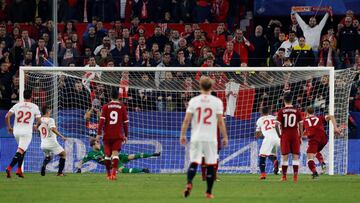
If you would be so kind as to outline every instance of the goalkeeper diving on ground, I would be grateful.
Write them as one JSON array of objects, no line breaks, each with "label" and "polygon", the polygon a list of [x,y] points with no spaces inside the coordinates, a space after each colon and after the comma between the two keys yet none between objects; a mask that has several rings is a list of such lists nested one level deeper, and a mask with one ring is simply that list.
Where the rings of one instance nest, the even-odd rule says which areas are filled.
[{"label": "goalkeeper diving on ground", "polygon": [[[124,165],[133,160],[152,157],[156,157],[160,156],[160,152],[156,152],[152,154],[143,153],[131,154],[120,153],[119,156],[118,172],[123,173],[150,173],[150,170],[147,168],[129,168]],[[92,148],[79,163],[76,171],[77,173],[81,173],[81,168],[83,164],[87,162],[92,160],[102,165],[104,165],[104,160],[105,156],[104,151],[104,146],[99,143],[100,142],[93,138],[90,141],[90,145]]]}]

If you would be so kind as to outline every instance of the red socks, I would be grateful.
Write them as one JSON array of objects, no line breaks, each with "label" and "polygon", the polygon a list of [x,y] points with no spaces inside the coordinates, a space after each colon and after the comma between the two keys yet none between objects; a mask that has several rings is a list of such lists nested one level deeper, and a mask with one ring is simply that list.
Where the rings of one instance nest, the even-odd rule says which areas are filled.
[{"label": "red socks", "polygon": [[296,176],[298,173],[299,166],[297,165],[293,165],[293,171]]},{"label": "red socks", "polygon": [[107,157],[106,156],[104,161],[107,173],[108,176],[110,176],[111,165],[111,161],[110,158]]},{"label": "red socks", "polygon": [[308,160],[308,166],[310,170],[314,173],[318,172],[316,170],[316,166],[314,161],[312,160]]},{"label": "red socks", "polygon": [[119,157],[118,156],[114,156],[112,159],[112,166],[113,170],[117,170],[118,169]]},{"label": "red socks", "polygon": [[318,160],[320,164],[324,163],[324,159],[321,153],[319,151],[315,156]]},{"label": "red socks", "polygon": [[286,176],[287,172],[288,165],[282,165],[282,175],[285,176]]}]

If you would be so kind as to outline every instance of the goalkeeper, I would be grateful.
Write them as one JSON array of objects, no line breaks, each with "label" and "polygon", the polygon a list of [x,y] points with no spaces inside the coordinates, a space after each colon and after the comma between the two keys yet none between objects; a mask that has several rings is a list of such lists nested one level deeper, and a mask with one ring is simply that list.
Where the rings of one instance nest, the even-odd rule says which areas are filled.
[{"label": "goalkeeper", "polygon": [[[157,153],[149,154],[144,153],[130,154],[130,155],[122,153],[119,154],[119,157],[118,172],[123,173],[150,173],[149,169],[145,168],[141,169],[137,168],[128,168],[123,164],[125,164],[132,160],[143,158],[155,157],[160,156],[160,152],[155,152]],[[92,151],[88,152],[84,158],[80,161],[78,166],[77,169],[77,173],[81,173],[81,168],[83,164],[91,160],[95,161],[100,164],[104,166],[104,160],[105,156],[104,152],[104,148],[96,139],[92,138],[90,141],[90,146],[92,147]]]}]

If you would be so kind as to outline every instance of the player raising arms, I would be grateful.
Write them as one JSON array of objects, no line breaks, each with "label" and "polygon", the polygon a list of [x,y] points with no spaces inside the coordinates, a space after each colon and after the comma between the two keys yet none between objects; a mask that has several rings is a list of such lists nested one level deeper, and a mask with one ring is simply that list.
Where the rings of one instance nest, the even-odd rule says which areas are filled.
[{"label": "player raising arms", "polygon": [[270,111],[268,107],[263,107],[262,110],[262,116],[257,120],[256,125],[256,138],[259,138],[262,134],[264,137],[260,150],[259,158],[260,156],[259,166],[261,173],[260,179],[266,179],[266,174],[265,170],[266,162],[266,157],[270,157],[268,158],[273,162],[274,168],[274,174],[278,174],[279,168],[278,170],[277,150],[280,146],[280,140],[278,136],[276,131],[275,126],[276,117],[268,114]]},{"label": "player raising arms", "polygon": [[[123,142],[126,142],[128,135],[128,116],[127,111],[125,105],[118,100],[119,96],[119,91],[114,87],[111,92],[111,101],[107,104],[102,107],[102,112],[99,123],[97,135],[97,141],[104,130],[103,139],[105,158],[104,162],[106,167],[107,175],[108,180],[116,180],[116,171],[118,170],[119,158],[119,152],[121,148]],[[112,162],[112,171],[111,168],[111,160]]]},{"label": "player raising arms", "polygon": [[[12,160],[10,164],[6,169],[7,178],[10,178],[12,169],[18,163],[18,167],[16,173],[19,177],[24,178],[23,173],[21,169],[25,154],[28,147],[31,142],[32,138],[33,128],[33,124],[36,117],[38,126],[40,123],[40,119],[41,115],[39,109],[37,105],[31,102],[32,96],[32,90],[25,90],[23,93],[24,101],[16,104],[8,111],[5,117],[5,120],[7,127],[9,133],[14,135],[15,138],[18,145],[17,151]],[[14,124],[14,128],[11,127],[10,120],[13,114],[15,115]]]},{"label": "player raising arms", "polygon": [[304,118],[303,123],[304,131],[300,131],[304,133],[304,135],[308,137],[309,141],[308,140],[307,157],[308,168],[312,171],[312,178],[315,179],[318,177],[318,173],[317,173],[315,164],[314,159],[315,154],[322,166],[325,164],[321,154],[321,150],[325,147],[328,141],[324,127],[324,125],[327,121],[331,121],[334,127],[335,134],[339,134],[341,130],[337,128],[335,117],[331,115],[321,116],[315,116],[313,107],[308,107],[306,114],[306,118]]},{"label": "player raising arms", "polygon": [[[150,173],[149,169],[145,168],[141,169],[137,168],[127,168],[124,164],[128,163],[130,161],[143,158],[156,157],[160,156],[160,152],[155,152],[157,153],[150,154],[144,153],[130,154],[126,154],[120,153],[119,155],[119,159],[118,172],[123,173]],[[92,147],[92,151],[88,152],[84,158],[80,161],[78,166],[77,167],[77,173],[81,173],[81,168],[83,164],[91,160],[95,161],[100,164],[104,166],[104,157],[105,159],[104,151],[104,147],[95,139],[93,137],[90,141],[90,146]]]},{"label": "player raising arms", "polygon": [[[299,160],[301,138],[299,133],[299,129],[302,129],[300,121],[301,121],[301,112],[297,108],[293,107],[292,102],[292,96],[290,93],[286,93],[284,96],[285,107],[279,110],[277,117],[276,130],[280,138],[280,145],[282,157],[282,182],[287,180],[288,156],[291,152],[292,156],[292,162],[294,175],[293,177],[293,181],[297,182],[298,178]],[[280,132],[279,125],[281,125],[281,135]]]},{"label": "player raising arms", "polygon": [[59,155],[60,159],[59,160],[59,164],[57,176],[64,176],[63,171],[65,165],[66,155],[65,151],[62,146],[58,143],[57,138],[57,136],[60,136],[66,142],[66,138],[57,130],[54,119],[50,117],[51,115],[51,110],[45,106],[43,107],[42,108],[42,112],[43,116],[41,118],[41,123],[38,129],[40,133],[41,139],[41,148],[43,151],[45,155],[45,160],[44,158],[43,164],[41,168],[41,176],[45,176],[46,167],[49,162],[50,162],[52,158],[52,154]]},{"label": "player raising arms", "polygon": [[215,177],[214,165],[217,163],[217,129],[218,125],[223,136],[223,146],[226,147],[228,143],[228,137],[223,117],[223,104],[220,99],[210,94],[213,82],[209,77],[202,76],[200,82],[201,94],[195,97],[190,100],[182,126],[181,131],[180,143],[185,146],[186,142],[186,132],[190,122],[190,120],[192,124],[190,146],[190,165],[187,174],[187,185],[184,191],[184,197],[188,197],[192,189],[192,183],[197,171],[197,167],[201,162],[203,155],[207,166],[207,190],[205,194],[205,198],[215,198],[212,194],[212,189]]}]

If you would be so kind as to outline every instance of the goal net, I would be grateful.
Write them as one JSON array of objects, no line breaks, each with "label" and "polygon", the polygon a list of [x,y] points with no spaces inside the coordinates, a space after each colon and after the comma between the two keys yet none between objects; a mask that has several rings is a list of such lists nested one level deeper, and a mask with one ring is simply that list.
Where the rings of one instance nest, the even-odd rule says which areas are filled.
[{"label": "goal net", "polygon": [[[119,88],[119,98],[127,105],[129,117],[129,141],[123,146],[122,153],[128,154],[161,152],[161,156],[156,158],[138,159],[127,163],[126,167],[149,168],[152,173],[175,173],[184,172],[188,165],[188,148],[179,145],[180,130],[186,107],[190,98],[198,94],[199,90],[198,81],[201,75],[209,75],[215,82],[213,91],[224,103],[224,112],[229,138],[229,146],[220,151],[220,173],[258,173],[258,153],[262,140],[254,137],[256,119],[259,119],[261,107],[269,106],[274,114],[283,106],[283,93],[291,92],[294,99],[294,105],[303,111],[309,106],[313,106],[318,114],[335,114],[338,124],[344,129],[339,137],[333,137],[332,127],[328,127],[330,142],[322,152],[328,165],[330,174],[345,174],[347,170],[347,135],[348,101],[351,82],[354,74],[349,70],[334,73],[333,69],[324,67],[288,68],[203,68],[123,68],[86,68],[64,67],[51,68],[35,67],[22,67],[20,73],[20,90],[27,89],[33,89],[33,102],[40,106],[48,105],[54,111],[52,116],[56,121],[59,131],[69,138],[65,143],[59,140],[67,152],[65,172],[73,172],[79,162],[91,148],[89,144],[89,139],[96,136],[99,108],[110,100],[109,94],[111,87]],[[25,171],[38,171],[42,163],[43,155],[40,149],[40,134],[35,134],[26,157],[25,164]],[[90,161],[83,165],[82,172],[104,172],[104,166]],[[306,154],[307,140],[303,139],[301,150],[301,160],[300,173],[309,173],[306,164]],[[47,166],[49,170],[56,171],[58,161],[54,160]],[[267,171],[271,172],[272,168],[268,162]]]}]

